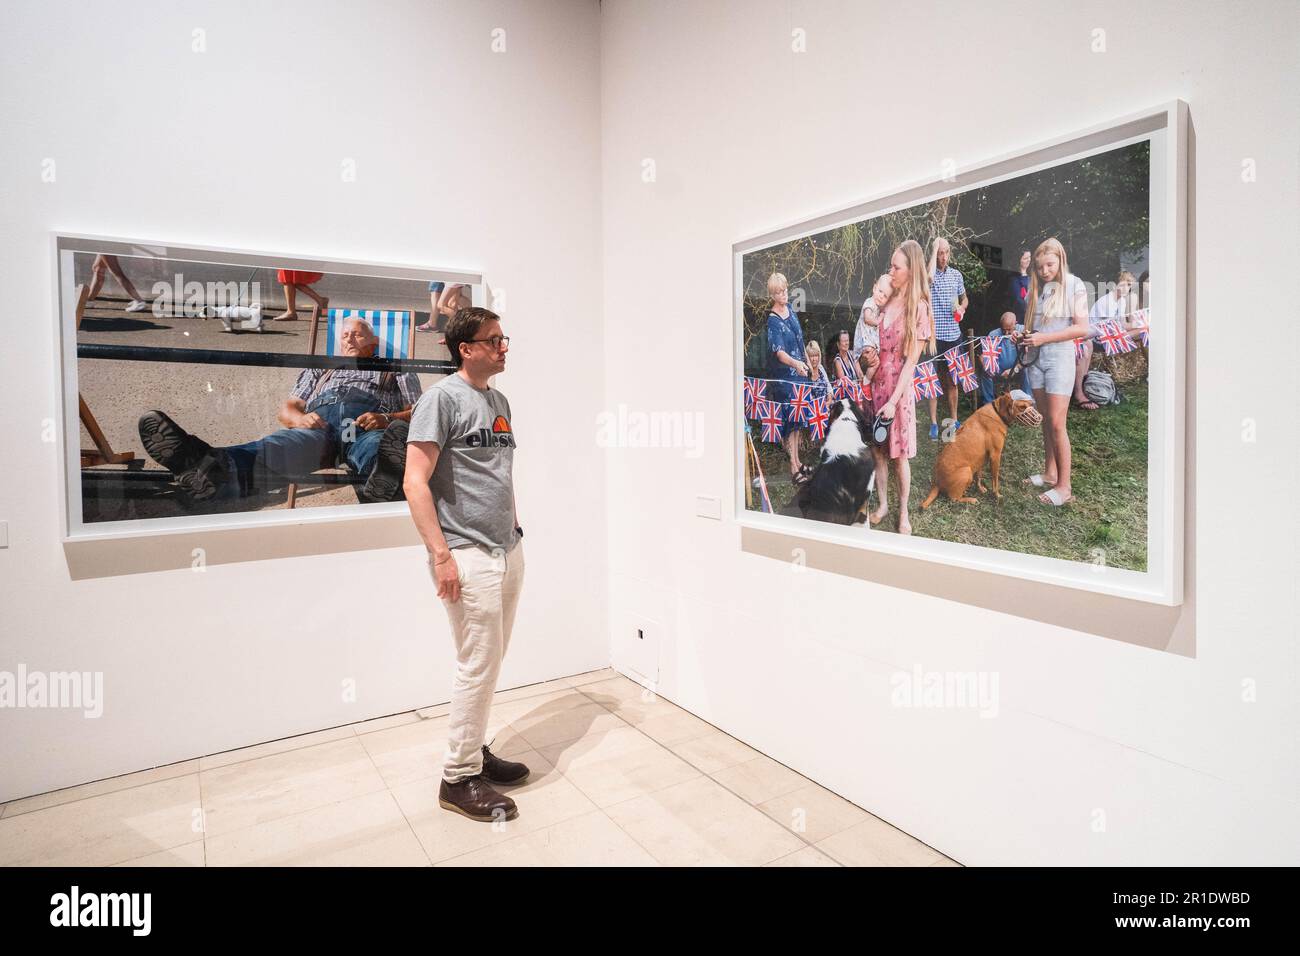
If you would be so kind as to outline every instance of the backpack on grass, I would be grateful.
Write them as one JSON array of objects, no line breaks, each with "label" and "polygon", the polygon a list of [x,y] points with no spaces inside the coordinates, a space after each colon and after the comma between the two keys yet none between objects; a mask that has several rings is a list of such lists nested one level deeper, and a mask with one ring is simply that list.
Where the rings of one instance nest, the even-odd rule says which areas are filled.
[{"label": "backpack on grass", "polygon": [[1114,379],[1108,372],[1094,370],[1087,373],[1083,379],[1082,390],[1087,398],[1099,405],[1112,405],[1119,404],[1122,400]]}]

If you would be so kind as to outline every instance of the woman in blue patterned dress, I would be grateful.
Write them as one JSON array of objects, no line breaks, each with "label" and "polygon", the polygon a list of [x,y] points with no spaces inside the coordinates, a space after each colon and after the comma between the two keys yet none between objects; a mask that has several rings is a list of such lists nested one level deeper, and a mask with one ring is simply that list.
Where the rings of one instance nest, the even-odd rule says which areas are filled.
[{"label": "woman in blue patterned dress", "polygon": [[[807,383],[809,374],[802,330],[796,314],[789,304],[788,281],[782,273],[774,273],[768,278],[767,289],[772,302],[767,320],[768,364],[767,399],[783,404],[790,402],[791,392],[790,385],[795,382]],[[782,442],[789,459],[791,479],[797,483],[807,478],[812,470],[799,462],[800,427],[786,426]]]}]

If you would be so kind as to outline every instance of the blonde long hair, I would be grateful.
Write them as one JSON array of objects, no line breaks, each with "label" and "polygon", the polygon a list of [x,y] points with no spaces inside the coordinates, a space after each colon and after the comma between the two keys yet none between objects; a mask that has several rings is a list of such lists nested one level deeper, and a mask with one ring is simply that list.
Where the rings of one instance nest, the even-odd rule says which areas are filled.
[{"label": "blonde long hair", "polygon": [[[904,293],[904,332],[902,340],[902,355],[905,362],[915,344],[918,328],[918,314],[921,301],[930,306],[930,281],[923,250],[919,243],[914,240],[908,239],[901,243],[894,251],[903,253],[907,261],[909,272],[909,281]],[[933,323],[931,323],[931,334],[927,343],[928,350],[933,352],[936,348]]]},{"label": "blonde long hair", "polygon": [[1045,306],[1047,315],[1067,315],[1067,292],[1070,276],[1065,249],[1058,239],[1054,237],[1043,240],[1036,248],[1031,259],[1030,278],[1026,303],[1025,328],[1028,333],[1034,331],[1034,321],[1039,295],[1039,280],[1036,266],[1039,256],[1052,253],[1058,257],[1059,271],[1055,281],[1056,286]]}]

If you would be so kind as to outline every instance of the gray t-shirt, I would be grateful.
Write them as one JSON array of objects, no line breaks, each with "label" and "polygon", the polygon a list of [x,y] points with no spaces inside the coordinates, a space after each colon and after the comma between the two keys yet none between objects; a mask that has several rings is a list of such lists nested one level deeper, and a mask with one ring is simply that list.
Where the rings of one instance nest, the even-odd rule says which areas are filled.
[{"label": "gray t-shirt", "polygon": [[490,387],[481,391],[455,372],[424,393],[414,406],[407,441],[436,441],[440,450],[430,485],[440,525],[450,549],[479,545],[508,552],[519,542],[515,530],[512,475],[513,457],[516,444],[512,428],[509,402],[501,392]]}]

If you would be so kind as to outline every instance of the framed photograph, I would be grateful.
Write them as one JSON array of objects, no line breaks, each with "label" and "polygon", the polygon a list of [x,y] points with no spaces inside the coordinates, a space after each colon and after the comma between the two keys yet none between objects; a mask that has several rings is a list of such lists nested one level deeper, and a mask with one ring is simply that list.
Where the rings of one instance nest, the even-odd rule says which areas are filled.
[{"label": "framed photograph", "polygon": [[60,343],[57,360],[62,402],[64,540],[143,535],[255,525],[344,519],[405,511],[399,479],[404,463],[406,422],[421,393],[453,368],[441,334],[449,317],[460,307],[484,304],[482,276],[457,269],[395,265],[60,234],[52,237]]},{"label": "framed photograph", "polygon": [[1179,100],[966,168],[942,168],[938,177],[742,240],[733,245],[736,519],[745,526],[1167,605],[1182,603],[1183,562],[1187,163],[1187,106]]}]

